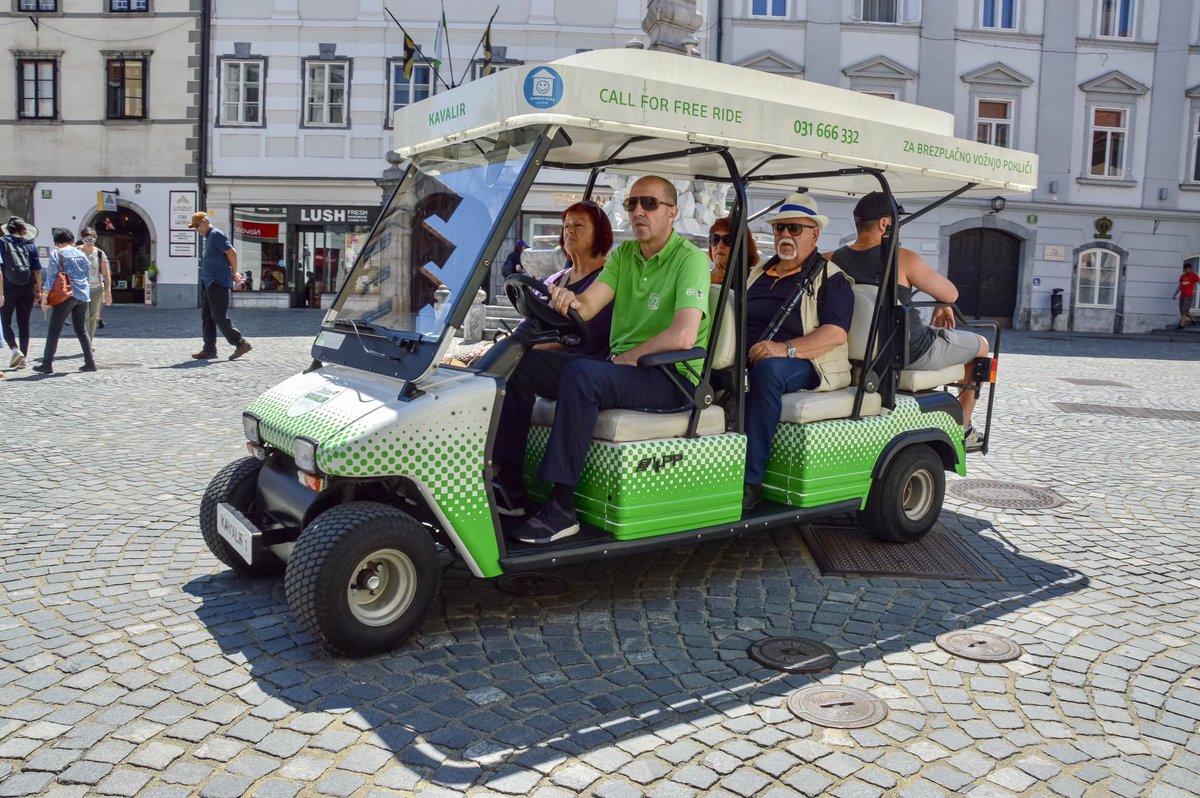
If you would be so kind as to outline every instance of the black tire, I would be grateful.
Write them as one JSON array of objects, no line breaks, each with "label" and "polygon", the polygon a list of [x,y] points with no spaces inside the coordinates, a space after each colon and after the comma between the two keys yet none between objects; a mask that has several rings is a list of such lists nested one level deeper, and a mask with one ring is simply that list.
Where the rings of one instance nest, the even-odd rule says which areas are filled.
[{"label": "black tire", "polygon": [[945,474],[943,460],[926,444],[914,444],[904,449],[891,461],[883,477],[874,483],[865,508],[859,515],[860,521],[866,530],[878,540],[900,543],[916,542],[932,528],[942,509],[945,493]]},{"label": "black tire", "polygon": [[[432,606],[440,587],[441,567],[435,546],[424,526],[403,511],[381,503],[360,501],[332,507],[303,530],[286,565],[285,590],[288,603],[298,621],[328,649],[350,657],[361,657],[389,651],[414,634]],[[370,590],[366,580],[374,578],[383,580]]]},{"label": "black tire", "polygon": [[217,532],[217,504],[228,502],[242,512],[252,509],[257,495],[257,478],[263,463],[254,457],[246,457],[228,464],[210,481],[200,504],[199,523],[202,536],[207,547],[218,560],[238,572],[253,576],[271,576],[284,573],[284,562],[269,552],[251,564],[246,563],[225,541]]}]

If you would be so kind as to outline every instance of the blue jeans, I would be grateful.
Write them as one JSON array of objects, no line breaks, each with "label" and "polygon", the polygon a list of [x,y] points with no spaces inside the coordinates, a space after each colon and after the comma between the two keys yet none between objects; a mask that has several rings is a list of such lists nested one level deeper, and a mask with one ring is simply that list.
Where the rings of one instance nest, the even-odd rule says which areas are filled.
[{"label": "blue jeans", "polygon": [[762,485],[771,452],[773,439],[779,421],[783,394],[801,390],[811,390],[819,385],[819,376],[809,360],[775,357],[759,361],[749,371],[749,390],[746,398],[745,423],[747,438],[747,460],[744,481],[749,484]]}]

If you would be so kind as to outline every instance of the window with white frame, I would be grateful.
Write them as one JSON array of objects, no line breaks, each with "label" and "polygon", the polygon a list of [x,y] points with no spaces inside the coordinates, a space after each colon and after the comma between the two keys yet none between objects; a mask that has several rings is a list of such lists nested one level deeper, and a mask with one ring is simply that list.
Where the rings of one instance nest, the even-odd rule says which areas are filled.
[{"label": "window with white frame", "polygon": [[310,61],[306,63],[305,80],[305,102],[304,125],[314,127],[346,127],[349,87],[349,61]]},{"label": "window with white frame", "polygon": [[110,0],[109,5],[109,11],[116,13],[135,13],[148,12],[149,0]]},{"label": "window with white frame", "polygon": [[58,12],[58,0],[18,0],[17,10],[20,12]]},{"label": "window with white frame", "polygon": [[389,77],[389,101],[387,118],[384,123],[390,127],[393,114],[397,109],[427,98],[434,93],[434,75],[430,66],[423,64],[413,63],[409,79],[404,77],[403,60],[394,60],[390,62]]},{"label": "window with white frame", "polygon": [[1092,110],[1089,173],[1090,177],[1111,178],[1124,178],[1125,172],[1127,125],[1127,113],[1125,109],[1095,106]]},{"label": "window with white frame", "polygon": [[1081,253],[1078,264],[1075,302],[1077,306],[1104,307],[1115,307],[1119,274],[1120,258],[1116,253],[1103,249],[1089,249]]},{"label": "window with white frame", "polygon": [[921,0],[859,0],[860,19],[866,22],[887,23],[893,24],[915,22],[920,21],[921,11]]},{"label": "window with white frame", "polygon": [[981,27],[986,28],[1008,30],[1015,30],[1017,26],[1016,22],[1017,0],[982,0]]},{"label": "window with white frame", "polygon": [[1098,21],[1097,30],[1100,37],[1129,38],[1134,37],[1134,28],[1136,5],[1136,0],[1098,0]]},{"label": "window with white frame", "polygon": [[788,0],[749,0],[750,7],[749,11],[750,17],[764,17],[783,18],[788,16]]},{"label": "window with white frame", "polygon": [[236,60],[223,59],[221,63],[221,91],[220,124],[231,126],[261,126],[263,122],[263,88],[265,65],[263,59]]},{"label": "window with white frame", "polygon": [[1190,178],[1191,182],[1200,183],[1200,112],[1193,113],[1192,134],[1192,166]]},{"label": "window with white frame", "polygon": [[1002,147],[1012,147],[1012,111],[1013,103],[1008,100],[980,98],[976,98],[976,141]]},{"label": "window with white frame", "polygon": [[859,90],[859,93],[885,99],[894,100],[898,99],[897,92],[884,90]]},{"label": "window with white frame", "polygon": [[57,119],[58,73],[58,66],[55,59],[22,58],[17,61],[18,79],[18,118],[23,119]]}]

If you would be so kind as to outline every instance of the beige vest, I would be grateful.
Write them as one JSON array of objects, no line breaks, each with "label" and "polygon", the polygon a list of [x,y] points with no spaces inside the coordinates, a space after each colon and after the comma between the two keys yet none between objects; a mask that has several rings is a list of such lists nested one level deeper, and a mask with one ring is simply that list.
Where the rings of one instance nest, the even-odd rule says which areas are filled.
[{"label": "beige vest", "polygon": [[[821,380],[815,391],[828,391],[842,389],[851,383],[851,367],[848,356],[848,343],[844,342],[825,353],[811,360]],[[830,261],[824,275],[818,275],[812,293],[804,292],[799,305],[805,336],[816,329],[819,317],[817,299],[825,277],[841,273],[853,287],[853,279]],[[747,287],[753,284],[764,272],[763,266],[756,266],[750,273],[747,283]]]}]

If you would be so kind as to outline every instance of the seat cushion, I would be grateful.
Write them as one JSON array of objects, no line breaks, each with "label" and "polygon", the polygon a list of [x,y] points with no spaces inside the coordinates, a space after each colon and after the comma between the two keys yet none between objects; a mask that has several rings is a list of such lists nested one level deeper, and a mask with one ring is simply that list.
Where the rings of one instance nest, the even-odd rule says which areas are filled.
[{"label": "seat cushion", "polygon": [[[817,421],[849,417],[852,413],[856,389],[852,386],[838,390],[825,392],[805,391],[785,394],[782,398],[781,416],[779,421],[793,423],[808,423]],[[860,413],[864,416],[878,415],[881,409],[881,396],[877,393],[865,393]]]},{"label": "seat cushion", "polygon": [[964,375],[964,364],[952,364],[939,370],[917,370],[907,369],[900,372],[898,383],[898,389],[907,392],[929,390],[952,383],[962,382]]},{"label": "seat cushion", "polygon": [[[593,438],[617,442],[624,442],[679,437],[686,435],[690,412],[660,413],[621,409],[601,410],[593,432]],[[715,435],[726,432],[724,410],[714,404],[702,411],[697,429],[698,435]],[[534,407],[532,421],[534,425],[549,427],[553,425],[556,403],[539,396]]]}]

